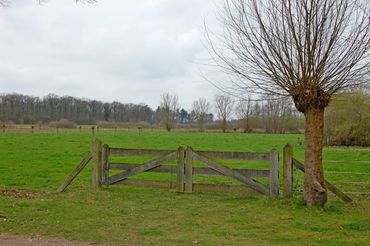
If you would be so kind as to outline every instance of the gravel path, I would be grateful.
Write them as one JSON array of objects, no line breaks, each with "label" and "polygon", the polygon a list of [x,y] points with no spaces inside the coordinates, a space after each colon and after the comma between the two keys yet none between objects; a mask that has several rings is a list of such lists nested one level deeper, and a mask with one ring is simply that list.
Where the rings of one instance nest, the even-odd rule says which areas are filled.
[{"label": "gravel path", "polygon": [[49,239],[38,237],[33,237],[17,235],[0,234],[0,245],[3,246],[81,246],[96,245],[98,244],[82,242],[74,241],[70,241],[63,239]]}]

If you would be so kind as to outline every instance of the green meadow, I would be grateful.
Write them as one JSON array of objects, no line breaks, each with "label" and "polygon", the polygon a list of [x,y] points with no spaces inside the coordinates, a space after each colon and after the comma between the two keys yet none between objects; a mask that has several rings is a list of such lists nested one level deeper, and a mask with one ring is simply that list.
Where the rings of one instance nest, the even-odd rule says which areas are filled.
[{"label": "green meadow", "polygon": [[[282,154],[283,146],[288,143],[293,146],[295,158],[303,162],[304,150],[304,135],[284,134],[201,133],[145,131],[141,132],[107,131],[100,131],[93,137],[91,133],[74,131],[62,131],[58,133],[0,133],[0,233],[31,235],[40,235],[46,237],[59,237],[73,240],[122,245],[298,245],[365,245],[370,243],[370,148],[344,147],[328,147],[324,149],[323,160],[326,179],[350,195],[357,203],[346,204],[329,193],[329,201],[324,208],[302,206],[302,173],[294,171],[295,177],[294,184],[296,192],[294,198],[271,198],[260,195],[250,196],[239,194],[209,193],[178,194],[172,190],[155,188],[118,185],[110,185],[95,193],[91,188],[91,165],[87,167],[67,189],[64,193],[58,194],[54,191],[88,152],[95,137],[112,147],[147,149],[176,149],[180,146],[191,146],[194,150],[267,152],[275,148]],[[137,178],[166,180],[174,183],[177,177],[173,174],[159,174],[145,173]],[[224,161],[224,165],[265,169],[269,163],[249,162],[232,163]],[[237,182],[226,178],[199,178],[195,181],[200,182],[237,184]],[[135,157],[132,162],[143,162],[145,158]]]}]

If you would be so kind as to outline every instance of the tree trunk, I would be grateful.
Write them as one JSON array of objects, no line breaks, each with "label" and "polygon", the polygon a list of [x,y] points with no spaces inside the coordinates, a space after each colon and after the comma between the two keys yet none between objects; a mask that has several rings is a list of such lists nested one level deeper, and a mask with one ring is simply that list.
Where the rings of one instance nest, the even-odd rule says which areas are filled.
[{"label": "tree trunk", "polygon": [[305,118],[305,135],[306,139],[305,144],[305,159],[304,164],[305,168],[304,185],[304,200],[307,205],[318,205],[322,206],[326,203],[327,199],[327,194],[326,189],[324,185],[324,176],[322,162],[323,133],[324,115],[324,109],[311,108],[304,112]]}]

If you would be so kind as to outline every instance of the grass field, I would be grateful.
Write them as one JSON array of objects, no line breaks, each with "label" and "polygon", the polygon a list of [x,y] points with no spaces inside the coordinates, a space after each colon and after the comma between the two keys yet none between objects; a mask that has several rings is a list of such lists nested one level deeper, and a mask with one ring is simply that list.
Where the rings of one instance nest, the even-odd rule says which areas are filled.
[{"label": "grass field", "polygon": [[[97,193],[91,192],[91,167],[84,170],[74,183],[63,194],[55,194],[54,191],[89,150],[93,136],[89,133],[62,132],[33,134],[27,133],[10,133],[0,134],[0,233],[38,235],[88,241],[96,243],[103,242],[124,245],[282,245],[288,244],[315,245],[367,245],[370,241],[370,149],[333,147],[324,149],[324,168],[327,179],[350,194],[356,201],[356,205],[345,204],[330,194],[326,208],[307,208],[302,205],[302,198],[300,192],[292,199],[280,198],[276,199],[260,196],[249,197],[236,194],[208,193],[178,194],[165,189],[143,188],[128,186],[110,186]],[[293,145],[295,158],[303,161],[304,147],[298,144],[298,139],[303,140],[303,135],[285,135],[217,133],[153,132],[105,132],[101,131],[95,136],[113,147],[120,147],[150,149],[175,149],[179,146],[191,146],[196,150],[231,151],[250,151],[265,152],[275,148],[282,152],[283,147],[287,142]],[[297,170],[296,188],[300,190],[302,175]],[[167,175],[156,178],[172,181],[176,176]],[[261,164],[252,162],[244,165],[256,167]],[[147,179],[152,174],[144,174]]]}]

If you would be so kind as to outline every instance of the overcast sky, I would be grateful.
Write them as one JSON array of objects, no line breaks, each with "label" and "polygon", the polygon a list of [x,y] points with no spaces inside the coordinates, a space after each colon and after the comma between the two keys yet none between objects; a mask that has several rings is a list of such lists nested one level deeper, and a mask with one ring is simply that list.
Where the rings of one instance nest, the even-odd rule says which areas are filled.
[{"label": "overcast sky", "polygon": [[76,4],[74,0],[50,0],[42,6],[35,5],[35,0],[13,0],[8,8],[0,8],[0,93],[19,93],[37,96],[44,96],[49,93],[102,100],[106,102],[119,101],[125,103],[145,103],[154,108],[159,104],[161,95],[166,92],[178,94],[181,106],[189,109],[193,101],[202,96],[212,101],[217,90],[203,78],[202,73],[209,73],[208,68],[200,65],[207,56],[207,51],[203,43],[202,25],[205,18],[211,27],[214,23],[215,1],[204,0],[101,0],[94,4]]}]

